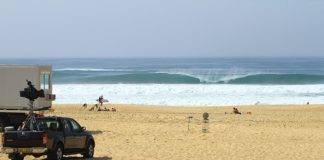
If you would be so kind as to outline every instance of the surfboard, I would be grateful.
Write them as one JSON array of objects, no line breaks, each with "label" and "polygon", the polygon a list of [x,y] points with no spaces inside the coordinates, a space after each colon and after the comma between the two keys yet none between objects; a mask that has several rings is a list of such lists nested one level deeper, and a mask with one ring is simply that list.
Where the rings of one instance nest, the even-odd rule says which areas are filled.
[{"label": "surfboard", "polygon": [[[105,99],[103,99],[103,102],[109,102],[109,100]],[[99,102],[99,99],[95,100],[98,102]]]}]

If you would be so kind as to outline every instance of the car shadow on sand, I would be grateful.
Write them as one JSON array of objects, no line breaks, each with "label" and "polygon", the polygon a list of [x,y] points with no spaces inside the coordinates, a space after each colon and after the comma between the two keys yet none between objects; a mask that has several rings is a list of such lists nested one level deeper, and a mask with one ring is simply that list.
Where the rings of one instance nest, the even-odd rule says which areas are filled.
[{"label": "car shadow on sand", "polygon": [[[112,157],[108,157],[104,156],[106,157],[99,157],[89,158],[75,157],[64,157],[63,160],[112,160]],[[46,160],[48,159],[44,159],[42,160]]]},{"label": "car shadow on sand", "polygon": [[62,160],[112,160],[112,157],[99,157],[89,158],[75,157],[64,157],[64,159]]},{"label": "car shadow on sand", "polygon": [[104,132],[102,131],[97,131],[99,130],[93,131],[89,130],[91,131],[87,131],[94,135],[98,134],[102,134]]}]

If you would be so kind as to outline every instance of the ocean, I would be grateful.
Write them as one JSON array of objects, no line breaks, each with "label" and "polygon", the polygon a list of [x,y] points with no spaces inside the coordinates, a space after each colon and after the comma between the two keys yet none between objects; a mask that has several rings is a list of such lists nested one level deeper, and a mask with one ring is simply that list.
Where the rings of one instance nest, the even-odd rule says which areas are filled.
[{"label": "ocean", "polygon": [[304,104],[308,102],[312,104],[324,104],[324,58],[162,58],[110,59],[106,58],[82,59],[71,58],[67,59],[0,59],[0,64],[53,64],[53,91],[57,96],[57,100],[53,103],[95,103],[97,98],[102,95],[112,103],[119,104],[138,104],[161,105],[184,106],[225,106],[240,105],[267,104]]}]

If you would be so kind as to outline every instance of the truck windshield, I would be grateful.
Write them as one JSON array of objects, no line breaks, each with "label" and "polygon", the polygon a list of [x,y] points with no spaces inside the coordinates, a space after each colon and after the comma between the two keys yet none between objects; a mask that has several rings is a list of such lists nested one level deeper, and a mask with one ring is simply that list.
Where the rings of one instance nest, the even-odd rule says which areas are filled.
[{"label": "truck windshield", "polygon": [[49,130],[55,131],[60,130],[61,127],[56,119],[50,118],[39,118],[35,121],[37,121],[38,129],[39,127],[40,131],[44,131]]}]

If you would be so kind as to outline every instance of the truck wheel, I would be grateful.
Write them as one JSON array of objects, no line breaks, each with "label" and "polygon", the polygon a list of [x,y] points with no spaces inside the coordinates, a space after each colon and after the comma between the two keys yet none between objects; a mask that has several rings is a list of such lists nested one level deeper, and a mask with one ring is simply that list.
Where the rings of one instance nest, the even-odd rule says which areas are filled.
[{"label": "truck wheel", "polygon": [[84,158],[93,158],[94,154],[94,144],[91,140],[90,143],[89,141],[85,149],[85,153],[83,155]]},{"label": "truck wheel", "polygon": [[58,144],[54,150],[49,152],[47,159],[50,160],[62,160],[63,158],[63,150],[64,152],[62,145],[60,144]]},{"label": "truck wheel", "polygon": [[9,159],[12,160],[23,160],[24,158],[24,156],[16,153],[17,154],[13,154],[9,155]]}]

